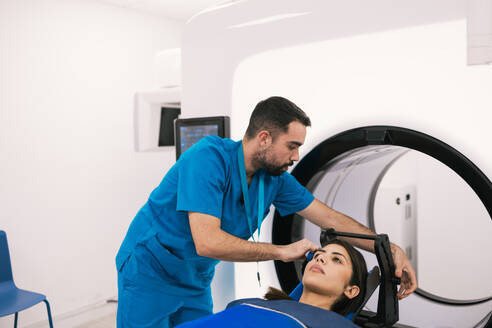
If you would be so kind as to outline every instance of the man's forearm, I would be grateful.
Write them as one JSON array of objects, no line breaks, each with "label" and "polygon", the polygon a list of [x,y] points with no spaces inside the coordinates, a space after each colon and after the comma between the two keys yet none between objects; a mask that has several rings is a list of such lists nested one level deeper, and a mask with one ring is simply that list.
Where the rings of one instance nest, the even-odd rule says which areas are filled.
[{"label": "man's forearm", "polygon": [[282,249],[283,246],[279,246],[267,243],[258,243],[245,240],[234,236],[223,231],[216,231],[206,244],[200,245],[202,247],[197,247],[197,251],[199,255],[226,261],[241,262],[261,261],[272,260],[277,260],[281,259]]},{"label": "man's forearm", "polygon": [[[372,230],[361,224],[352,218],[329,207],[318,200],[315,200],[309,207],[298,213],[312,222],[324,229],[334,228],[337,231],[372,235],[376,234]],[[367,240],[356,238],[340,237],[346,240],[355,246],[373,252],[374,250],[374,242],[371,240]]]},{"label": "man's forearm", "polygon": [[305,238],[287,245],[274,245],[267,243],[259,243],[247,241],[237,237],[224,231],[220,227],[220,220],[213,216],[195,212],[189,212],[189,216],[190,228],[195,246],[196,251],[199,255],[222,260],[242,262],[251,261],[279,260],[287,262],[302,258],[304,257],[307,251],[315,251],[319,246]]},{"label": "man's forearm", "polygon": [[[341,213],[331,209],[333,212],[328,218],[324,220],[328,226],[324,229],[332,228],[337,231],[354,233],[370,235],[374,235],[375,233],[367,227],[361,224],[352,218]],[[346,240],[355,246],[373,252],[374,250],[374,241],[357,238],[339,237]]]},{"label": "man's forearm", "polygon": [[212,216],[200,213],[190,212],[189,215],[190,227],[195,246],[196,252],[202,256],[228,261],[246,262],[247,261],[259,261],[284,259],[285,246],[278,246],[266,243],[259,243],[247,241],[237,237],[224,231],[220,227],[220,220]]}]

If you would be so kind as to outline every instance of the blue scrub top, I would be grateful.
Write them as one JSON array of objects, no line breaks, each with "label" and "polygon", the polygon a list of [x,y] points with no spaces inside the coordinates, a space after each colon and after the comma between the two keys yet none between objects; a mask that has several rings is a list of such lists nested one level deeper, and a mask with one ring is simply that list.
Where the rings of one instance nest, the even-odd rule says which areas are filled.
[{"label": "blue scrub top", "polygon": [[[116,258],[117,269],[120,270],[139,244],[157,261],[165,274],[159,275],[168,292],[177,295],[192,295],[200,293],[209,288],[218,260],[199,256],[196,252],[189,225],[188,212],[198,212],[215,216],[221,220],[221,229],[233,235],[246,240],[251,237],[242,197],[242,193],[237,154],[241,141],[235,141],[214,136],[209,136],[202,139],[184,153],[166,175],[160,184],[151,194],[147,202],[140,210],[132,222]],[[314,199],[311,193],[287,172],[275,177],[259,170],[253,177],[249,186],[249,193],[252,215],[255,219],[252,223],[253,230],[257,230],[258,194],[259,173],[264,174],[264,202],[263,217],[267,216],[272,203],[282,216],[288,215],[305,209]]]}]

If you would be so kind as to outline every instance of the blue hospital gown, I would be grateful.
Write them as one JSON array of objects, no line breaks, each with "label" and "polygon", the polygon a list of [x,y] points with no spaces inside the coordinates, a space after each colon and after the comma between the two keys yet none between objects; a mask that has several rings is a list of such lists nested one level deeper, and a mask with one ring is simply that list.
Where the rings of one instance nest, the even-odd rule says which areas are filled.
[{"label": "blue hospital gown", "polygon": [[231,302],[225,310],[218,313],[178,325],[176,328],[204,328],[208,327],[221,328],[271,328],[275,327],[290,328],[353,328],[357,327],[353,322],[334,312],[326,310],[292,300],[265,300],[255,298],[251,299],[242,299]]}]

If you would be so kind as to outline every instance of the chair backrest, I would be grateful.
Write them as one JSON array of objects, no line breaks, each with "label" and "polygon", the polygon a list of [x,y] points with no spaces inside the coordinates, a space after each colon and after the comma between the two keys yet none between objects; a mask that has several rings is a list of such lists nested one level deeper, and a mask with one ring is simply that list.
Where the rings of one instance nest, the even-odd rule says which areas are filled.
[{"label": "chair backrest", "polygon": [[0,283],[13,280],[11,265],[6,233],[2,230],[0,230]]}]

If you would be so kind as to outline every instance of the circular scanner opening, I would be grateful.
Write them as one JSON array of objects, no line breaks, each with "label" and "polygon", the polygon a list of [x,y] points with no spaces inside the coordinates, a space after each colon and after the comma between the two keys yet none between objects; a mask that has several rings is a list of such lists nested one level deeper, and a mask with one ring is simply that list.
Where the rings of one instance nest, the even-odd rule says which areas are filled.
[{"label": "circular scanner opening", "polygon": [[[434,138],[416,131],[395,127],[375,126],[349,130],[324,141],[303,158],[291,173],[311,191],[316,198],[333,208],[350,216],[379,233],[387,233],[390,239],[405,250],[417,272],[419,287],[417,294],[434,301],[457,305],[474,304],[490,300],[492,295],[492,265],[483,260],[483,252],[492,249],[490,217],[492,207],[490,196],[492,190],[490,181],[472,162],[451,147]],[[274,217],[272,239],[275,244],[286,244],[305,238],[315,241],[319,240],[320,228],[297,215],[281,217],[277,211]],[[301,276],[301,262],[287,263],[276,261],[275,266],[283,290],[290,291],[299,283]],[[370,268],[378,264],[374,255],[362,251]]]}]

